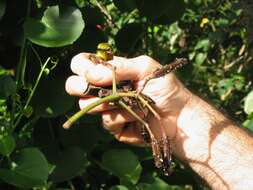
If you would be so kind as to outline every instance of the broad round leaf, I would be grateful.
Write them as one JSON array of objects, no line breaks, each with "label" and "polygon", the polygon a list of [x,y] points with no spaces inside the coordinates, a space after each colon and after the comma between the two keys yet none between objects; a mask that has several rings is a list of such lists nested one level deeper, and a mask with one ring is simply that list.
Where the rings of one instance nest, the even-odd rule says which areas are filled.
[{"label": "broad round leaf", "polygon": [[41,20],[37,20],[30,18],[25,21],[24,26],[24,31],[27,38],[34,43],[46,47],[59,47],[69,45],[71,44],[79,38],[84,28],[84,22],[80,10],[76,8],[68,6],[58,7],[60,6],[52,6],[47,8]]},{"label": "broad round leaf", "polygon": [[135,0],[113,0],[113,2],[118,9],[123,12],[127,12],[127,11],[129,12],[133,10],[137,7]]},{"label": "broad round leaf", "polygon": [[15,147],[15,139],[10,135],[6,135],[8,136],[0,136],[0,154],[3,154],[1,155],[7,156],[11,154]]},{"label": "broad round leaf", "polygon": [[73,147],[66,150],[59,155],[59,159],[54,162],[55,166],[56,166],[53,172],[50,177],[55,182],[61,182],[72,179],[72,178],[77,176],[84,172],[89,163],[86,157],[86,153],[82,150],[79,148],[73,148]]},{"label": "broad round leaf", "polygon": [[104,167],[109,171],[120,178],[121,180],[131,182],[132,184],[136,184],[139,179],[142,169],[142,168],[139,161],[137,157],[134,153],[129,150],[117,149],[106,151],[102,158],[102,166]]},{"label": "broad round leaf", "polygon": [[33,104],[35,114],[40,116],[43,117],[55,117],[60,115],[68,111],[74,104],[74,98],[68,95],[65,91],[65,79],[62,77],[58,77],[52,74],[51,78],[48,78],[41,82],[38,87],[32,100],[32,106]]},{"label": "broad round leaf", "polygon": [[136,1],[136,2],[138,9],[142,16],[145,16],[151,21],[158,24],[169,24],[177,20],[181,17],[184,12],[185,8],[185,5],[183,0],[158,0],[160,1],[155,0],[151,0],[147,1],[143,0]]},{"label": "broad round leaf", "polygon": [[7,75],[1,75],[0,78],[0,99],[4,99],[11,95],[13,95],[16,91],[16,84],[14,80],[13,80],[11,76]]},{"label": "broad round leaf", "polygon": [[253,91],[251,91],[247,96],[245,100],[244,107],[244,109],[245,113],[249,114],[253,112]]},{"label": "broad round leaf", "polygon": [[4,0],[0,0],[0,20],[5,13],[6,5],[6,1]]},{"label": "broad round leaf", "polygon": [[27,148],[20,151],[15,160],[15,165],[17,166],[12,169],[0,169],[0,178],[4,181],[10,184],[20,187],[29,188],[45,185],[49,174],[49,170],[48,163],[46,159],[39,149],[35,148]]},{"label": "broad round leaf", "polygon": [[117,49],[123,53],[129,54],[135,52],[140,46],[141,48],[142,38],[144,33],[144,29],[142,24],[136,23],[133,23],[125,25],[119,31],[116,36],[115,41]]}]

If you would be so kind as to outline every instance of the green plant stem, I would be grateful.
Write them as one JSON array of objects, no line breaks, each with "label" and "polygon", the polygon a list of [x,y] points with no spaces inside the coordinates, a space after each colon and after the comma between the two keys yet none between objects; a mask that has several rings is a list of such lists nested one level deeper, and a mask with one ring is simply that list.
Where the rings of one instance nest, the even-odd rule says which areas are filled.
[{"label": "green plant stem", "polygon": [[161,117],[160,116],[154,108],[142,97],[140,96],[142,95],[137,95],[137,97],[143,104],[143,105],[147,107],[158,120],[161,120]]},{"label": "green plant stem", "polygon": [[22,128],[21,133],[23,133],[27,130],[32,128],[32,127],[40,118],[40,116],[36,115],[36,116],[28,121]]},{"label": "green plant stem", "polygon": [[83,116],[89,111],[99,105],[106,102],[112,102],[118,100],[123,97],[132,97],[136,98],[136,93],[134,92],[127,92],[125,93],[115,93],[100,99],[95,102],[94,102],[87,106],[83,109],[78,112],[71,117],[63,124],[63,128],[67,129],[71,127],[79,118]]},{"label": "green plant stem", "polygon": [[[50,60],[50,58],[48,58],[43,65],[39,74],[37,78],[33,88],[26,102],[24,107],[23,108],[24,111],[28,106],[29,105],[32,98],[39,83],[43,73],[46,67]],[[12,130],[14,130],[16,128],[20,121],[23,115],[23,112],[21,112],[16,121],[14,125]]]},{"label": "green plant stem", "polygon": [[[24,78],[26,66],[26,62],[25,60],[27,52],[27,41],[25,37],[26,36],[24,36],[21,47],[20,55],[17,69],[16,74],[17,72],[16,77],[17,85],[19,88],[21,84],[24,85]],[[30,13],[31,9],[31,0],[28,0],[26,13],[26,17],[28,17]]]},{"label": "green plant stem", "polygon": [[127,105],[121,100],[118,101],[118,102],[120,106],[126,110],[133,116],[142,124],[144,125],[148,132],[150,136],[150,138],[152,138],[153,140],[154,137],[152,132],[148,124],[149,123],[147,123],[137,114]]}]

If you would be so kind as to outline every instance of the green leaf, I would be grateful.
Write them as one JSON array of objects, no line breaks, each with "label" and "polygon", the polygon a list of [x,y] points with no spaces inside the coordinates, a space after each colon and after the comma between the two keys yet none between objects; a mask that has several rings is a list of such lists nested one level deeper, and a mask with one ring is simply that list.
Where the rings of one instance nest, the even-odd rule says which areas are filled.
[{"label": "green leaf", "polygon": [[51,6],[46,9],[43,16],[41,20],[36,20],[32,18],[27,19],[24,24],[24,31],[27,38],[34,43],[46,47],[59,47],[69,45],[78,39],[83,31],[84,27],[84,22],[80,10],[76,8],[68,6]]},{"label": "green leaf", "polygon": [[210,40],[208,39],[204,39],[199,41],[198,42],[195,47],[194,49],[197,50],[202,49],[204,51],[208,51],[208,50],[210,46]]},{"label": "green leaf", "polygon": [[4,0],[0,0],[0,20],[2,18],[5,13],[6,5],[6,1]]},{"label": "green leaf", "polygon": [[121,180],[131,182],[132,184],[136,184],[139,179],[142,169],[142,168],[139,161],[137,157],[134,153],[129,150],[115,149],[105,152],[102,158],[102,165],[109,171],[120,178]]},{"label": "green leaf", "polygon": [[128,190],[128,188],[124,186],[120,185],[116,185],[118,186],[114,186],[109,189],[111,190]]},{"label": "green leaf", "polygon": [[247,119],[243,124],[243,128],[244,127],[248,129],[253,132],[253,117],[251,119]]},{"label": "green leaf", "polygon": [[185,4],[183,0],[169,0],[171,1],[165,0],[158,0],[160,1],[155,0],[151,0],[147,1],[143,0],[136,1],[136,2],[138,9],[142,16],[145,16],[150,20],[155,23],[160,24],[170,24],[180,19],[185,10]]},{"label": "green leaf", "polygon": [[15,139],[10,135],[6,135],[8,136],[0,136],[0,154],[1,154],[5,156],[9,156],[13,151],[16,145],[15,143]]},{"label": "green leaf", "polygon": [[[100,117],[89,115],[86,116],[80,119],[80,123],[76,126],[74,126],[68,130],[62,129],[64,128],[59,128],[59,139],[62,144],[65,147],[70,147],[77,146],[81,148],[87,152],[93,149],[97,142],[101,141],[103,136]],[[82,122],[85,118],[87,122]]]},{"label": "green leaf", "polygon": [[14,163],[11,165],[15,166],[11,169],[0,169],[0,178],[7,183],[20,187],[29,188],[45,185],[48,177],[49,171],[49,169],[47,161],[43,154],[41,153],[39,149],[35,148],[26,148],[22,150],[21,150],[17,156]]},{"label": "green leaf", "polygon": [[75,0],[76,5],[80,8],[82,8],[86,5],[88,4],[87,0]]},{"label": "green leaf", "polygon": [[35,114],[40,116],[43,117],[55,117],[60,115],[64,113],[70,109],[73,105],[75,99],[67,94],[65,91],[65,81],[63,77],[61,77],[54,75],[50,75],[50,78],[45,79],[47,80],[42,80],[38,87],[32,100],[32,106],[34,109]]},{"label": "green leaf", "polygon": [[11,76],[7,75],[1,75],[0,78],[0,99],[4,99],[11,95],[13,95],[16,91],[16,87],[17,89],[15,81],[13,80]]},{"label": "green leaf", "polygon": [[203,64],[207,57],[207,53],[198,53],[195,58],[195,62],[198,66],[199,65]]},{"label": "green leaf", "polygon": [[121,11],[124,12],[129,12],[135,9],[136,7],[137,9],[137,6],[135,0],[113,0],[114,5]]},{"label": "green leaf", "polygon": [[249,114],[253,112],[253,89],[246,97],[244,105],[244,109],[245,113]]},{"label": "green leaf", "polygon": [[146,181],[144,182],[146,183],[139,183],[138,185],[138,189],[141,190],[155,190],[153,189],[162,190],[171,190],[182,189],[180,188],[175,188],[179,186],[172,186],[166,183],[166,182],[159,178],[158,177],[150,176],[150,178]]},{"label": "green leaf", "polygon": [[72,179],[72,178],[82,174],[85,170],[89,163],[87,159],[86,154],[84,151],[79,148],[71,147],[73,148],[70,148],[61,153],[60,154],[58,160],[57,159],[54,163],[56,167],[55,168],[55,169],[51,175],[51,179],[56,183],[61,182]]},{"label": "green leaf", "polygon": [[33,111],[33,107],[31,106],[27,106],[23,111],[24,116],[28,118],[32,115]]},{"label": "green leaf", "polygon": [[143,34],[144,34],[144,29],[142,24],[136,23],[130,23],[132,24],[127,24],[122,27],[117,34],[115,40],[116,45],[117,49],[123,53],[129,54],[132,53],[136,52],[137,49],[141,47]]}]

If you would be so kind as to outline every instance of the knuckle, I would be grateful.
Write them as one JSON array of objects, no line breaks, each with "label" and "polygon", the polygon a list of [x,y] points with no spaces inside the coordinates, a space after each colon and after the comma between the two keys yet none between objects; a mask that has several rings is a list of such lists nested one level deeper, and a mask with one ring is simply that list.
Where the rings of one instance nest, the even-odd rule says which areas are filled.
[{"label": "knuckle", "polygon": [[142,62],[148,63],[152,63],[154,60],[150,57],[146,55],[142,55],[138,57]]},{"label": "knuckle", "polygon": [[111,126],[112,125],[112,121],[109,113],[108,112],[104,112],[103,114],[102,112],[102,120],[104,125],[107,126]]}]

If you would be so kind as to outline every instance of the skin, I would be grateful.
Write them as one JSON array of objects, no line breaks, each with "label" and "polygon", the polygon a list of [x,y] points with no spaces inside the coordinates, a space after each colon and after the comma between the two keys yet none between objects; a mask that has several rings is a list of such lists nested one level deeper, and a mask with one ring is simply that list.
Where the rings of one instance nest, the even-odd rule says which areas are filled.
[{"label": "skin", "polygon": [[[209,104],[189,91],[172,73],[165,76],[150,80],[144,88],[143,93],[149,96],[156,102],[155,107],[161,118],[160,124],[165,126],[167,135],[172,139],[173,154],[189,166],[213,189],[221,190],[226,189],[253,189],[253,138],[249,133],[238,126]],[[66,91],[71,95],[80,97],[79,104],[81,109],[98,99],[97,97],[86,97],[82,95],[87,86],[88,82],[98,86],[104,86],[111,85],[112,81],[112,71],[105,66],[101,65],[95,65],[88,59],[89,53],[82,53],[73,58],[71,64],[71,68],[75,75],[69,77],[66,82]],[[135,119],[125,111],[107,104],[103,104],[93,109],[90,113],[101,113],[104,127],[120,141],[126,143],[134,145],[143,145],[143,141],[140,135],[140,128]],[[140,88],[144,78],[161,66],[158,62],[147,56],[141,56],[129,59],[114,56],[114,59],[108,62],[117,67],[116,74],[118,81],[125,80],[134,80],[136,89]],[[147,120],[155,136],[159,138],[162,135],[157,126],[159,122],[151,115]],[[132,127],[124,128],[126,123],[130,123]],[[143,118],[143,113],[137,111]]]}]

